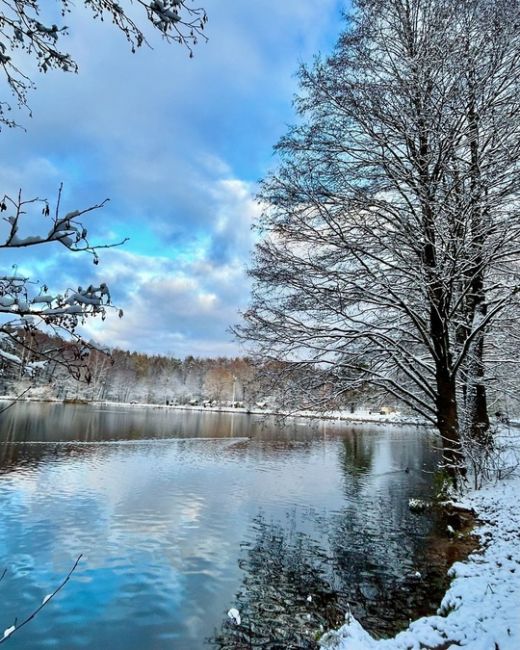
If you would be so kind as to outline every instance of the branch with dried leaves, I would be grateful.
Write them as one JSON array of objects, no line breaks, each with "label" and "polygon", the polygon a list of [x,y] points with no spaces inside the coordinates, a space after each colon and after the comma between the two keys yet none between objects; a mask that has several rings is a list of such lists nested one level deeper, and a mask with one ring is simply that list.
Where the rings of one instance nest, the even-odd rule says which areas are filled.
[{"label": "branch with dried leaves", "polygon": [[[4,368],[11,366],[30,376],[39,371],[50,361],[68,368],[76,378],[88,378],[86,359],[94,346],[77,333],[77,328],[89,318],[99,316],[104,320],[108,310],[116,310],[121,317],[123,312],[112,305],[108,286],[104,283],[69,288],[61,293],[52,292],[47,285],[33,280],[19,273],[16,266],[11,273],[0,276],[0,315],[4,315],[0,327],[0,365]],[[65,213],[61,213],[62,191],[60,186],[55,207],[51,214],[49,203],[46,199],[23,200],[21,191],[15,199],[5,195],[0,204],[0,212],[8,213],[4,218],[8,230],[0,238],[0,248],[24,248],[56,242],[72,252],[91,254],[95,265],[99,263],[98,250],[122,245],[125,240],[113,244],[95,245],[90,242],[82,217],[105,206],[106,201],[90,207]],[[26,221],[34,229],[34,215],[29,214],[35,208],[40,208],[43,220],[51,220],[44,235],[25,235],[21,233]],[[60,349],[54,346],[49,349],[37,345],[38,334],[42,331],[67,340]]]}]

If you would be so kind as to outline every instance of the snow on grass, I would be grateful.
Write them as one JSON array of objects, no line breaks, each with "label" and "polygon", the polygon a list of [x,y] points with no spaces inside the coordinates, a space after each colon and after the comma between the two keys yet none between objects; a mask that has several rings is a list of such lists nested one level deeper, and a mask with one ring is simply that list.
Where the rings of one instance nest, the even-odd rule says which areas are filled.
[{"label": "snow on grass", "polygon": [[470,494],[458,501],[461,506],[474,509],[481,524],[475,531],[481,539],[482,550],[474,552],[465,563],[456,562],[449,571],[453,579],[436,615],[422,618],[410,624],[409,628],[391,639],[374,640],[351,614],[347,614],[345,624],[339,630],[327,633],[320,641],[320,647],[332,650],[405,650],[436,649],[457,650],[462,647],[468,650],[520,650],[520,476],[516,475]]}]

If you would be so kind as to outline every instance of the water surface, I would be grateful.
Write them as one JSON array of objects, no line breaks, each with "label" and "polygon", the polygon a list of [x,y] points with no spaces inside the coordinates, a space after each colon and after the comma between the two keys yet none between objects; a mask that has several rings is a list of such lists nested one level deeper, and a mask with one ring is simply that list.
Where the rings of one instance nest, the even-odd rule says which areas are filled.
[{"label": "water surface", "polygon": [[[435,607],[435,595],[422,588],[414,571],[428,571],[429,548],[435,543],[435,527],[428,516],[410,513],[407,498],[431,494],[431,476],[438,456],[431,438],[421,430],[379,426],[352,428],[343,424],[291,420],[285,427],[252,416],[166,410],[20,403],[0,416],[0,568],[8,569],[2,584],[1,626],[7,627],[30,612],[58,584],[80,553],[84,555],[69,584],[25,629],[9,639],[11,649],[88,648],[118,650],[196,650],[201,648],[290,647],[314,647],[321,628],[339,623],[348,603],[373,633],[388,634],[421,607]],[[233,606],[240,608],[244,622],[238,629],[226,621],[226,611]]]}]

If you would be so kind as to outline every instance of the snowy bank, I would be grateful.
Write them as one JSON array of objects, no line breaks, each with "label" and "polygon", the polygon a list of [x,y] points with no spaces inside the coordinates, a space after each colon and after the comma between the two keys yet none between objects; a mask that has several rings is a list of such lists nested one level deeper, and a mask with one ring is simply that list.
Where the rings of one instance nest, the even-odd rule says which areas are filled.
[{"label": "snowy bank", "polygon": [[291,411],[275,409],[254,407],[250,408],[219,405],[160,404],[145,402],[120,402],[105,400],[64,400],[46,397],[25,396],[21,398],[14,395],[0,395],[0,401],[7,401],[11,402],[22,401],[46,402],[72,404],[83,404],[114,408],[139,408],[179,411],[214,412],[219,413],[235,413],[249,415],[271,416],[286,418],[301,418],[345,421],[355,424],[372,423],[421,426],[431,427],[431,424],[415,415],[405,415],[398,412],[390,413],[382,413],[365,409],[358,409],[354,412],[343,410],[318,411],[306,410]]},{"label": "snowy bank", "polygon": [[455,563],[450,570],[453,581],[441,604],[437,615],[425,617],[413,622],[407,629],[391,639],[377,640],[371,637],[351,614],[347,614],[345,624],[339,630],[327,633],[320,641],[320,647],[332,650],[455,650],[462,647],[471,650],[520,650],[520,476],[516,475],[468,495],[457,503],[464,507],[474,509],[481,524],[475,532],[481,539],[482,549],[474,553],[463,563]]},{"label": "snowy bank", "polygon": [[398,413],[382,413],[361,409],[354,412],[338,410],[322,411],[303,410],[293,411],[265,408],[253,408],[213,405],[164,405],[145,403],[127,403],[103,401],[96,404],[114,407],[154,408],[172,410],[229,413],[239,413],[239,414],[297,418],[303,418],[346,421],[354,423],[378,423],[423,426],[432,426],[415,415],[405,415]]}]

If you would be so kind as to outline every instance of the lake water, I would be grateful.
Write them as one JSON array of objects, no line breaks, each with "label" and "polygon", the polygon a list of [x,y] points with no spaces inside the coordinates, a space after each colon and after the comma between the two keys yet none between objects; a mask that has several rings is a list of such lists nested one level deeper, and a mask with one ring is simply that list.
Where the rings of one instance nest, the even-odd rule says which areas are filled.
[{"label": "lake water", "polygon": [[[260,647],[279,648],[313,648],[322,628],[340,623],[347,604],[375,634],[386,635],[417,613],[435,608],[437,594],[425,586],[427,573],[433,571],[430,552],[439,533],[430,516],[410,513],[408,498],[429,496],[437,454],[434,440],[422,430],[379,426],[352,428],[345,424],[291,420],[285,426],[251,416],[165,410],[20,403],[0,415],[0,571],[8,569],[2,583],[1,630],[24,618],[67,574],[79,554],[83,556],[69,583],[32,622],[8,641],[11,650],[40,648],[142,650]],[[225,617],[230,607],[238,607],[243,619],[239,628]],[[436,567],[440,576],[446,567]]]}]

